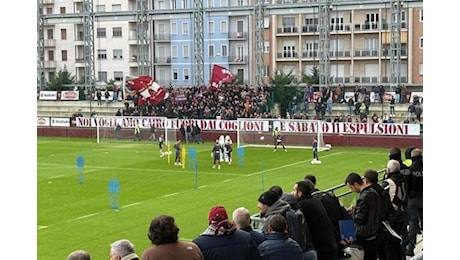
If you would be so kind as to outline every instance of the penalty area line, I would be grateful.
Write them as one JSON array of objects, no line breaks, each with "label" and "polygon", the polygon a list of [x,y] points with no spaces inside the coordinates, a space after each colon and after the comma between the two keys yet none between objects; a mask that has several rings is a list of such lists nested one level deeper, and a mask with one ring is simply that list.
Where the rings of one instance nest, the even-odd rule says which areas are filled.
[{"label": "penalty area line", "polygon": [[82,219],[87,218],[98,215],[100,213],[92,213],[94,214],[90,214],[82,216],[75,218],[78,220]]}]

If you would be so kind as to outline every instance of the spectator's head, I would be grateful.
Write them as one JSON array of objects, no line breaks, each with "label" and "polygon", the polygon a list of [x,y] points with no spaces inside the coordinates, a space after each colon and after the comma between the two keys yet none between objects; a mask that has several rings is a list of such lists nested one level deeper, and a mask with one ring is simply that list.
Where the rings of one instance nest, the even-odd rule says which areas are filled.
[{"label": "spectator's head", "polygon": [[279,200],[279,197],[277,193],[269,190],[263,193],[259,196],[258,201],[257,207],[259,208],[261,214],[265,214],[269,207],[271,207],[275,202]]},{"label": "spectator's head", "polygon": [[269,221],[268,228],[269,232],[283,232],[281,233],[287,232],[287,223],[286,218],[282,215],[278,213],[272,216]]},{"label": "spectator's head", "polygon": [[78,250],[74,251],[68,255],[67,260],[91,260],[91,256],[90,256],[89,252],[88,252],[84,250]]},{"label": "spectator's head", "polygon": [[269,190],[274,192],[278,194],[279,198],[280,197],[283,195],[283,191],[281,187],[278,185],[273,185],[273,186],[269,188]]},{"label": "spectator's head", "polygon": [[248,209],[244,207],[239,207],[233,211],[232,217],[233,221],[236,226],[237,229],[240,229],[249,226],[251,222],[250,213]]},{"label": "spectator's head", "polygon": [[416,148],[412,150],[411,153],[411,158],[414,159],[416,157],[421,157],[422,155],[422,150],[417,148]]},{"label": "spectator's head", "polygon": [[175,219],[171,216],[165,215],[160,215],[152,220],[149,229],[148,233],[148,237],[151,241],[152,244],[156,245],[169,243],[173,243],[178,241],[178,235],[179,229],[175,223]]},{"label": "spectator's head", "polygon": [[352,191],[355,192],[360,192],[362,187],[364,183],[360,175],[354,172],[350,172],[352,173],[349,173],[345,180],[344,184]]},{"label": "spectator's head", "polygon": [[[364,176],[364,181],[369,184],[376,184],[378,181],[378,172],[374,170],[368,169],[370,170],[366,170]],[[394,161],[396,160],[391,160]]]},{"label": "spectator's head", "polygon": [[110,245],[110,259],[139,259],[139,258],[135,252],[135,250],[134,246],[132,242],[126,239],[122,239],[114,242]]},{"label": "spectator's head", "polygon": [[387,167],[386,171],[389,175],[389,173],[399,172],[400,170],[400,163],[396,160],[389,160],[387,163]]},{"label": "spectator's head", "polygon": [[302,199],[307,197],[311,197],[311,192],[313,192],[314,188],[314,186],[312,182],[308,179],[304,179],[303,181],[298,181],[294,184],[292,194],[298,198],[298,199]]},{"label": "spectator's head", "polygon": [[228,216],[226,210],[223,206],[214,206],[210,211],[208,215],[208,221],[210,224],[214,222],[216,223],[228,219]]},{"label": "spectator's head", "polygon": [[408,147],[409,148],[406,148],[405,153],[405,157],[406,161],[407,159],[411,159],[411,153],[413,149],[414,151],[415,147]]},{"label": "spectator's head", "polygon": [[396,147],[391,147],[389,151],[389,157],[390,161],[392,159],[399,161],[397,162],[402,162],[401,152],[400,148]]},{"label": "spectator's head", "polygon": [[316,184],[316,178],[315,176],[311,174],[307,174],[304,178],[304,180],[308,180],[307,179],[311,181],[315,186]]}]

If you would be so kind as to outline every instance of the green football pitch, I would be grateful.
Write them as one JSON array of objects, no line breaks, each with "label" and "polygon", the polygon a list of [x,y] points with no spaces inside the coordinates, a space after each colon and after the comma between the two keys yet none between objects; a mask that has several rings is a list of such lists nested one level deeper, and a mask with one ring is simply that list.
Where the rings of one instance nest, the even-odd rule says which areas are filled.
[{"label": "green football pitch", "polygon": [[[91,253],[93,259],[108,259],[110,243],[123,238],[131,240],[135,244],[138,255],[151,245],[147,233],[150,222],[154,217],[163,214],[173,215],[180,229],[179,235],[181,240],[192,240],[207,227],[207,215],[210,208],[219,204],[226,208],[230,219],[233,210],[242,206],[248,208],[252,214],[258,214],[257,203],[258,196],[273,185],[280,185],[285,192],[290,192],[294,183],[308,174],[316,175],[318,189],[326,189],[342,184],[348,173],[356,172],[362,175],[365,170],[372,169],[379,171],[384,168],[388,159],[388,148],[365,148],[335,147],[319,154],[322,165],[311,165],[312,151],[307,149],[289,149],[287,153],[280,149],[275,153],[272,146],[261,148],[244,148],[244,155],[238,158],[236,146],[234,148],[232,165],[223,162],[220,170],[212,168],[211,152],[213,143],[183,145],[187,150],[196,149],[196,165],[187,157],[183,168],[174,164],[174,155],[160,157],[158,143],[145,141],[138,142],[128,141],[97,143],[95,139],[37,137],[37,259],[62,260],[72,251],[83,248]],[[113,182],[120,184],[118,197],[110,193]],[[350,195],[344,202],[346,207],[352,200]],[[82,164],[78,166],[78,158],[83,159]],[[348,191],[345,186],[339,193]]]}]

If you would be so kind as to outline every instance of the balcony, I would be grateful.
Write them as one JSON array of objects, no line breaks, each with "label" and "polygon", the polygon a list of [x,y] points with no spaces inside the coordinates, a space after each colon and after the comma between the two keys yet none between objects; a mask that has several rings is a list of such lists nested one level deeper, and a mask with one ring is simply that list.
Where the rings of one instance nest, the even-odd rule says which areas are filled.
[{"label": "balcony", "polygon": [[277,52],[277,59],[298,59],[299,57],[298,52],[294,51],[280,51],[282,52]]},{"label": "balcony", "polygon": [[329,57],[332,58],[343,58],[347,57],[347,58],[351,57],[350,52],[351,51],[337,50],[338,51],[334,50],[335,51],[330,51],[329,53]]},{"label": "balcony", "polygon": [[246,40],[248,37],[248,32],[229,32],[228,34],[229,40]]},{"label": "balcony", "polygon": [[155,57],[154,60],[155,64],[158,65],[170,65],[171,63],[171,56],[166,56],[162,57]]},{"label": "balcony", "polygon": [[230,55],[228,59],[229,64],[234,64],[232,65],[241,64],[247,64],[248,62],[248,56],[246,55]]},{"label": "balcony", "polygon": [[298,28],[293,26],[289,27],[281,27],[277,28],[277,34],[289,34],[298,33]]},{"label": "balcony", "polygon": [[303,25],[302,28],[302,33],[314,33],[318,32],[318,24],[314,24],[312,25]]},{"label": "balcony", "polygon": [[167,42],[171,41],[171,35],[166,33],[161,33],[159,34],[155,34],[154,37],[154,41],[159,42]]},{"label": "balcony", "polygon": [[56,67],[56,61],[45,61],[44,65],[46,69],[56,69],[57,65]]},{"label": "balcony", "polygon": [[48,39],[44,41],[44,46],[48,48],[55,48],[56,46],[56,40],[54,39]]},{"label": "balcony", "polygon": [[[51,5],[55,3],[55,0],[43,0],[43,4],[47,5]],[[76,2],[75,0],[73,1]]]},{"label": "balcony", "polygon": [[354,57],[378,57],[379,52],[377,51],[379,50],[355,50],[354,53]]}]

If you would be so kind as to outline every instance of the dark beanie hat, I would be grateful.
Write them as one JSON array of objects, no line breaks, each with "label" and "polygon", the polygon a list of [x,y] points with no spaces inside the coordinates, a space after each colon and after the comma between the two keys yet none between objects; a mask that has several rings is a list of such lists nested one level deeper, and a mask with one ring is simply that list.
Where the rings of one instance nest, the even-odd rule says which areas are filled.
[{"label": "dark beanie hat", "polygon": [[279,198],[278,194],[272,191],[267,191],[263,193],[262,193],[259,198],[258,201],[268,206],[272,206]]}]

